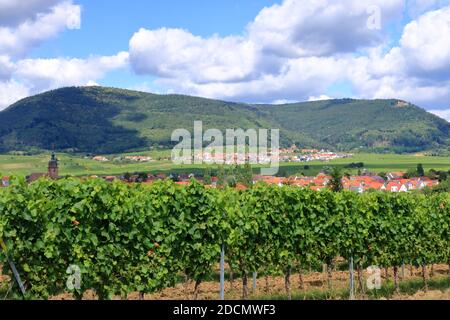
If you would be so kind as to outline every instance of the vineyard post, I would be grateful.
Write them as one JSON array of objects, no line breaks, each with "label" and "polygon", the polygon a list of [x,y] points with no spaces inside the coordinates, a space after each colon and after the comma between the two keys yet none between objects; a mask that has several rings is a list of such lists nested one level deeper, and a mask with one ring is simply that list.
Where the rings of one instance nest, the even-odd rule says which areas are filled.
[{"label": "vineyard post", "polygon": [[225,298],[224,286],[225,278],[224,272],[225,273],[224,269],[225,259],[225,246],[223,242],[221,250],[220,269],[220,300],[224,300]]},{"label": "vineyard post", "polygon": [[257,272],[253,272],[253,294],[256,294],[257,282]]},{"label": "vineyard post", "polygon": [[403,281],[405,277],[405,264],[403,261],[402,266],[402,271],[401,280]]},{"label": "vineyard post", "polygon": [[353,260],[353,255],[352,257],[351,255],[349,264],[350,278],[350,300],[354,300],[355,299],[354,284]]},{"label": "vineyard post", "polygon": [[13,273],[13,275],[18,285],[23,296],[25,297],[26,291],[22,281],[14,263],[12,259],[13,258],[10,258],[8,254],[8,250],[5,243],[4,243],[3,239],[0,238],[0,246],[4,252],[5,254],[11,269]]}]

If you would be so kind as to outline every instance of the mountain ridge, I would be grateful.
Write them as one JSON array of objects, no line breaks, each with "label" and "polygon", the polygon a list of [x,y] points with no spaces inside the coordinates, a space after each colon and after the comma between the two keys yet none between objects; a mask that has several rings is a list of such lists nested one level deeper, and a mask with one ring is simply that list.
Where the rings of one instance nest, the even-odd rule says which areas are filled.
[{"label": "mountain ridge", "polygon": [[175,144],[170,141],[171,132],[178,128],[185,128],[191,131],[195,120],[203,121],[204,129],[211,128],[225,129],[230,128],[254,129],[263,128],[280,128],[281,144],[286,146],[293,143],[306,147],[330,148],[345,151],[359,149],[371,151],[414,152],[435,149],[450,149],[450,123],[414,105],[399,99],[379,99],[373,100],[341,99],[291,103],[279,105],[239,103],[177,94],[161,95],[124,89],[101,87],[67,87],[46,92],[20,100],[0,112],[0,152],[4,153],[12,150],[48,149],[55,148],[60,151],[104,153],[115,153],[146,148],[153,145],[169,146]]}]

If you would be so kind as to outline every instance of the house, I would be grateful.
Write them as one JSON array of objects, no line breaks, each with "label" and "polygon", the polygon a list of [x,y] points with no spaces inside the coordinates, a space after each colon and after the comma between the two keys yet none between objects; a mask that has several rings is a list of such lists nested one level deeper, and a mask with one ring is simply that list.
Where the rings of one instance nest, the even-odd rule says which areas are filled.
[{"label": "house", "polygon": [[394,182],[389,182],[386,186],[386,191],[393,192],[399,192],[400,188],[400,186],[398,182],[396,181],[392,181]]},{"label": "house", "polygon": [[363,187],[360,183],[360,185],[356,185],[352,186],[349,187],[349,190],[352,191],[359,193],[363,193],[364,191],[364,185]]},{"label": "house", "polygon": [[165,180],[167,177],[167,175],[163,173],[158,173],[156,176],[157,179],[161,180]]},{"label": "house", "polygon": [[376,182],[371,182],[366,184],[364,187],[366,191],[369,190],[382,190],[383,186],[384,188],[384,183],[379,182],[375,181]]},{"label": "house", "polygon": [[147,156],[126,156],[125,159],[126,160],[138,162],[148,162],[152,161],[152,158]]},{"label": "house", "polygon": [[403,172],[391,172],[386,175],[389,181],[390,180],[395,180],[402,179],[404,177],[405,173]]},{"label": "house", "polygon": [[108,162],[109,160],[109,159],[103,156],[96,156],[92,158],[92,160],[100,162]]},{"label": "house", "polygon": [[6,177],[2,177],[1,184],[2,187],[9,187],[10,183],[9,177],[5,176]]},{"label": "house", "polygon": [[186,186],[190,184],[190,182],[188,181],[179,181],[174,183],[177,185],[184,186]]},{"label": "house", "polygon": [[262,181],[268,184],[272,184],[276,185],[281,186],[286,182],[286,179],[281,177],[268,176],[264,176]]}]

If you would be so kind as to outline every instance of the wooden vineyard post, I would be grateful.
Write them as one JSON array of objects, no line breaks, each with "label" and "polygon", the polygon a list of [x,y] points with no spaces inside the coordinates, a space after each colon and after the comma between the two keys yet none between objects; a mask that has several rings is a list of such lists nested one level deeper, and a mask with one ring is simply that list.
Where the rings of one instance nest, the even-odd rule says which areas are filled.
[{"label": "wooden vineyard post", "polygon": [[353,257],[351,257],[349,263],[350,282],[350,300],[354,300],[355,298],[354,281],[354,274],[353,261]]},{"label": "wooden vineyard post", "polygon": [[225,262],[225,246],[226,245],[222,244],[221,252],[220,267],[220,300],[224,300],[225,298],[225,288],[224,290],[225,282],[225,272],[224,268]]}]

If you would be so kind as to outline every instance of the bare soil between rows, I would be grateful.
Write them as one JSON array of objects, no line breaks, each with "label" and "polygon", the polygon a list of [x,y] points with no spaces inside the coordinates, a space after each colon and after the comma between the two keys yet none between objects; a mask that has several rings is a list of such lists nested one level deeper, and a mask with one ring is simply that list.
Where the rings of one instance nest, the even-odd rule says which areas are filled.
[{"label": "bare soil between rows", "polygon": [[[292,292],[297,299],[302,297],[306,298],[311,291],[318,292],[327,292],[328,288],[327,274],[323,272],[305,272],[302,277],[303,279],[303,289],[301,289],[300,282],[300,278],[298,274],[293,274],[290,279]],[[249,299],[266,299],[275,297],[277,298],[286,296],[284,276],[270,276],[257,278],[256,292],[253,292],[253,283],[251,277],[248,280]],[[195,285],[194,281],[186,281],[188,282],[178,284],[174,287],[164,289],[156,293],[144,295],[144,300],[193,300],[193,294]],[[450,288],[443,290],[419,290],[413,294],[395,294],[388,299],[391,300],[450,300]],[[217,300],[219,297],[219,282],[203,282],[200,286],[197,298],[199,300]],[[242,279],[234,279],[233,283],[228,280],[225,283],[225,298],[228,300],[241,300],[243,290]],[[333,290],[344,290],[348,288],[349,278],[349,273],[345,271],[332,271],[332,284]],[[430,268],[428,267],[428,279],[448,277],[448,265],[434,265],[434,275],[430,277]],[[410,274],[410,268],[406,266],[404,281],[415,279],[422,279],[421,268],[413,268],[413,275]],[[72,294],[68,293],[64,293],[50,298],[50,300],[74,300]],[[97,300],[94,290],[87,290],[83,297],[83,300]],[[10,280],[8,276],[0,274],[0,288],[7,287]],[[132,293],[126,298],[129,300],[139,300],[139,293]],[[355,299],[365,300],[369,297],[358,292]],[[387,277],[393,282],[393,270],[389,267]],[[382,271],[382,282],[387,280],[384,268]],[[358,279],[355,273],[355,286],[358,291]],[[363,284],[366,280],[367,274],[364,270],[363,275]],[[332,296],[326,297],[326,294],[324,299],[341,299]],[[386,300],[386,298],[381,297],[380,300]],[[119,296],[114,299],[121,299]]]}]

